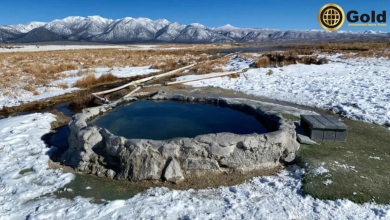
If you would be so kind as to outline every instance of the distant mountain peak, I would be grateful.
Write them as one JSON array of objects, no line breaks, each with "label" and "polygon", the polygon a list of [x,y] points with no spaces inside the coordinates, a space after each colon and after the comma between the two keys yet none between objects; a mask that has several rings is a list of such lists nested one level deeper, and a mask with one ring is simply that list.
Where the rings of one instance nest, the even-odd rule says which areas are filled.
[{"label": "distant mountain peak", "polygon": [[238,28],[229,24],[226,24],[226,25],[219,27],[222,28],[231,29],[235,29]]},{"label": "distant mountain peak", "polygon": [[389,40],[390,34],[371,30],[356,32],[343,30],[339,30],[331,32],[324,30],[282,30],[258,28],[243,28],[235,27],[229,24],[215,28],[208,28],[199,23],[194,23],[187,25],[177,22],[171,22],[165,19],[152,20],[148,18],[142,17],[137,18],[127,17],[115,20],[104,18],[98,15],[94,15],[86,17],[76,16],[71,16],[61,19],[57,19],[47,23],[41,22],[31,22],[27,24],[4,25],[0,27],[0,42],[22,42],[26,43],[40,41],[54,41],[59,40],[101,42],[108,43],[129,43],[152,42],[193,43],[207,43],[218,42],[222,43],[233,42],[266,42],[273,41],[282,42],[313,41],[337,41],[360,40]]},{"label": "distant mountain peak", "polygon": [[193,23],[189,25],[202,28],[205,28],[205,26],[199,23]]}]

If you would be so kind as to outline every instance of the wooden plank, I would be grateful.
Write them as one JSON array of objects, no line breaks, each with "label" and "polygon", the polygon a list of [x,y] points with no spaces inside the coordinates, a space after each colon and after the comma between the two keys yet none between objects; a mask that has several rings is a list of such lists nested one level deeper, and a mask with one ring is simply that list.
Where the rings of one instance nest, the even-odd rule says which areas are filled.
[{"label": "wooden plank", "polygon": [[142,88],[140,87],[138,87],[123,97],[127,97],[130,96]]},{"label": "wooden plank", "polygon": [[[103,91],[98,92],[91,94],[93,95],[100,98],[98,95],[111,93],[114,92],[121,90],[129,86],[136,85],[142,83],[144,83],[151,80],[164,77],[167,76],[172,75],[176,73],[192,67],[198,64],[199,63],[193,63],[193,64],[165,73],[159,74],[154,76],[141,79],[137,80],[115,88]],[[234,54],[228,54],[216,59],[222,59],[222,58],[236,54],[237,53],[232,53]]]},{"label": "wooden plank", "polygon": [[207,79],[215,78],[220,77],[227,76],[229,75],[242,73],[248,70],[250,68],[248,68],[243,70],[232,72],[219,74],[217,75],[209,76],[198,78],[186,80],[178,81],[167,83],[164,85],[168,85],[179,84],[189,82],[202,80]]},{"label": "wooden plank", "polygon": [[132,85],[135,85],[139,83],[148,81],[150,80],[159,78],[175,74],[176,73],[192,67],[196,65],[196,63],[189,65],[172,71],[160,74],[154,76],[148,77],[134,81],[131,82],[115,88],[107,90],[94,93],[92,94],[98,96],[96,95],[106,94],[118,91],[123,89]]},{"label": "wooden plank", "polygon": [[110,102],[107,98],[103,98],[93,94],[91,95],[93,96],[101,102],[101,103],[106,104]]}]

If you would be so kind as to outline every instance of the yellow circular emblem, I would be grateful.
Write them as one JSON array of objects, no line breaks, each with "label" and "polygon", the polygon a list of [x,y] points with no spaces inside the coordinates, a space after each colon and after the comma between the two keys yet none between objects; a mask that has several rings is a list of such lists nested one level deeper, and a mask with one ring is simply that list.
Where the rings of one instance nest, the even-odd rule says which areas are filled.
[{"label": "yellow circular emblem", "polygon": [[318,20],[321,26],[325,29],[331,31],[337,30],[338,29],[343,25],[345,18],[344,12],[341,7],[335,4],[328,4],[323,6],[320,10],[318,14]]}]

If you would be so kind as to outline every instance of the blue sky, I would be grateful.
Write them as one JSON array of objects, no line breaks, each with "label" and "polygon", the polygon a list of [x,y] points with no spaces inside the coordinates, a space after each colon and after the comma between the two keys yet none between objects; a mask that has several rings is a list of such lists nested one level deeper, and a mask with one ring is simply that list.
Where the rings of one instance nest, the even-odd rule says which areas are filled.
[{"label": "blue sky", "polygon": [[[323,5],[330,3],[334,3],[340,5],[346,13],[351,10],[356,10],[361,14],[366,13],[370,14],[372,10],[380,11],[387,10],[387,19],[390,19],[390,0],[352,0],[348,1],[344,0],[331,1],[315,0],[310,1],[306,0],[297,1],[251,0],[194,0],[190,1],[180,0],[163,1],[147,0],[128,1],[122,0],[65,0],[61,1],[57,0],[3,0],[0,4],[0,25],[22,23],[27,23],[31,21],[41,21],[48,22],[56,19],[60,19],[70,16],[80,16],[99,15],[106,18],[116,19],[126,17],[147,17],[154,20],[160,18],[164,18],[170,21],[177,21],[185,24],[200,23],[208,27],[214,27],[221,26],[228,23],[234,26],[241,27],[249,27],[270,28],[286,30],[291,29],[321,29],[317,19],[318,12]],[[380,31],[390,32],[390,26],[384,27],[349,27],[346,21],[341,29],[358,31],[370,29]]]}]

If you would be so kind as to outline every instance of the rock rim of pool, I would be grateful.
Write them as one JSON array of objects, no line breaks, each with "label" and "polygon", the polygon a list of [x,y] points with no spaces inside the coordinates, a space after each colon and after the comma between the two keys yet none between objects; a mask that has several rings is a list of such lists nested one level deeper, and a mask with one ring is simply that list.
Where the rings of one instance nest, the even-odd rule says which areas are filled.
[{"label": "rock rim of pool", "polygon": [[134,97],[123,98],[109,104],[85,109],[71,118],[69,124],[69,149],[61,156],[60,161],[65,165],[73,167],[77,171],[93,174],[98,176],[132,181],[153,180],[167,181],[177,183],[189,177],[210,175],[223,172],[239,170],[244,172],[257,170],[274,168],[293,161],[300,146],[296,140],[295,126],[292,121],[285,119],[279,114],[262,110],[261,106],[248,99],[237,99],[206,97],[199,98],[177,94],[168,94],[161,91],[148,98],[152,100],[167,100],[210,104],[235,109],[254,116],[262,121],[264,126],[273,131],[265,134],[235,134],[226,132],[213,134],[198,135],[194,138],[175,138],[167,140],[130,139],[112,134],[106,129],[88,123],[92,119],[110,111],[118,106],[138,100]]}]

